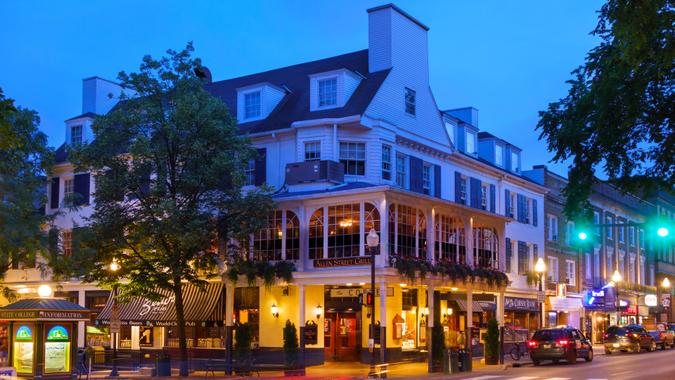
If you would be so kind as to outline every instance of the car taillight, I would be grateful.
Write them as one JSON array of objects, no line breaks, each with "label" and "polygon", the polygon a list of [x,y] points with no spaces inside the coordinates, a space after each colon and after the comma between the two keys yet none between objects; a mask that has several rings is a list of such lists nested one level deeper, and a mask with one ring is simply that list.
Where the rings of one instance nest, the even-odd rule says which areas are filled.
[{"label": "car taillight", "polygon": [[608,338],[609,334],[605,333],[607,334],[604,334],[604,338]]},{"label": "car taillight", "polygon": [[560,339],[557,341],[558,345],[565,347],[569,344],[569,341],[566,339]]},{"label": "car taillight", "polygon": [[528,347],[533,348],[537,346],[537,342],[533,340],[531,340],[527,342],[528,346]]}]

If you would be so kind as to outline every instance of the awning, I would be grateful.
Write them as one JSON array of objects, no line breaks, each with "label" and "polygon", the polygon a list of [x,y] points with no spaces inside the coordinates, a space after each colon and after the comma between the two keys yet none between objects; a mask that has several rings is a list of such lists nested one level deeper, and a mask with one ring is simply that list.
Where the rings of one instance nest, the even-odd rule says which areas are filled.
[{"label": "awning", "polygon": [[[460,311],[465,312],[467,311],[467,302],[466,300],[462,300],[456,299],[455,301],[458,305]],[[481,305],[478,301],[472,301],[472,311],[475,312],[482,312],[484,311]]]},{"label": "awning", "polygon": [[551,310],[558,311],[575,311],[582,310],[583,306],[580,298],[560,297],[556,297],[552,296],[548,297],[550,304]]},{"label": "awning", "polygon": [[[171,291],[165,290],[156,290],[163,297],[157,301],[152,301],[142,297],[137,297],[128,302],[117,304],[122,325],[139,325],[172,326],[176,325],[175,297]],[[203,322],[222,323],[224,319],[224,296],[222,283],[208,283],[203,290],[191,284],[184,284],[182,288],[185,320],[188,325],[196,325]],[[108,325],[112,312],[112,293],[105,306],[96,319]]]}]

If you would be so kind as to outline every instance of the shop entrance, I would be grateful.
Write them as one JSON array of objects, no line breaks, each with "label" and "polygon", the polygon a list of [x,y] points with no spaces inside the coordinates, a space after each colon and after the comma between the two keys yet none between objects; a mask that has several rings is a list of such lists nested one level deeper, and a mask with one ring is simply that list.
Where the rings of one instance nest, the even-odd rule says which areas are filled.
[{"label": "shop entrance", "polygon": [[326,314],[324,321],[324,342],[325,356],[326,360],[337,361],[354,361],[358,359],[357,340],[357,313],[332,312]]}]

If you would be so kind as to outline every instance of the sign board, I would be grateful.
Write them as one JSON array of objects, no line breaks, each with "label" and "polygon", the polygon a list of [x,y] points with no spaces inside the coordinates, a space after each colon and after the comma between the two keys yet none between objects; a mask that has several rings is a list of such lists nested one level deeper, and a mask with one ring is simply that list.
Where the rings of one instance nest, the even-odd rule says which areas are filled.
[{"label": "sign board", "polygon": [[154,345],[154,338],[153,329],[154,328],[150,327],[141,326],[140,328],[139,326],[139,346],[142,347],[153,347]]},{"label": "sign board", "polygon": [[[330,297],[333,298],[358,297],[359,295],[370,292],[370,289],[354,288],[332,288],[330,291]],[[394,297],[394,287],[387,287],[387,297]],[[378,298],[380,294],[379,286],[375,293]]]},{"label": "sign board", "polygon": [[538,292],[537,295],[537,302],[542,303],[540,302],[545,302],[545,293],[543,292]]},{"label": "sign board", "polygon": [[650,307],[657,306],[657,302],[658,303],[656,295],[652,294],[648,294],[646,295],[645,296],[645,305]]},{"label": "sign board", "polygon": [[662,295],[661,293],[661,305],[665,308],[669,308],[671,305],[671,294],[667,293],[663,293]]},{"label": "sign board", "polygon": [[120,317],[119,307],[117,303],[113,303],[111,313],[110,328],[110,332],[113,333],[119,333],[121,328],[121,324]]},{"label": "sign board", "polygon": [[313,321],[308,321],[310,322],[307,322],[304,328],[305,344],[312,345],[314,345],[318,343],[318,328],[317,324]]},{"label": "sign board", "polygon": [[539,311],[539,308],[537,306],[537,300],[535,299],[524,298],[512,297],[504,297],[504,309],[507,310],[533,311]]},{"label": "sign board", "polygon": [[317,259],[313,260],[313,266],[316,268],[327,268],[345,266],[363,266],[371,264],[371,258],[368,256],[358,256],[356,257],[343,258],[327,259]]},{"label": "sign board", "polygon": [[16,379],[16,369],[13,367],[0,367],[0,380],[3,380]]}]

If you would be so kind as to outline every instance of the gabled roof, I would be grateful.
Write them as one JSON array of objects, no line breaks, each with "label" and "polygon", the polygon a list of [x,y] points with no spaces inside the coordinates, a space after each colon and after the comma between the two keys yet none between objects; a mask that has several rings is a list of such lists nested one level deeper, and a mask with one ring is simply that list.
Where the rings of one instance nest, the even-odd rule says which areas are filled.
[{"label": "gabled roof", "polygon": [[[244,133],[260,133],[289,128],[293,122],[306,120],[328,118],[337,118],[363,114],[388,74],[390,70],[385,70],[373,73],[368,73],[368,50],[359,51],[329,58],[300,64],[232,79],[215,82],[205,85],[206,90],[226,103],[232,116],[236,119],[237,107],[237,93],[236,89],[266,82],[289,91],[267,118],[239,124],[240,130]],[[310,111],[310,82],[309,75],[336,70],[347,69],[365,76],[344,107],[314,111]]]},{"label": "gabled roof", "polygon": [[65,120],[66,122],[78,119],[87,117],[88,118],[94,118],[98,115],[92,112],[87,112],[80,115]]}]

